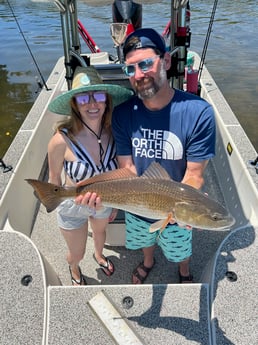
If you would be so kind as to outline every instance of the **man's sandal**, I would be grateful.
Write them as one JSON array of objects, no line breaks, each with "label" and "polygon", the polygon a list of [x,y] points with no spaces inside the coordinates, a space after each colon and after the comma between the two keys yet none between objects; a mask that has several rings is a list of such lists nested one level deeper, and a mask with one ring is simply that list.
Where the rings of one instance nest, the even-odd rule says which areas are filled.
[{"label": "man's sandal", "polygon": [[69,267],[70,274],[71,278],[71,281],[73,286],[87,285],[86,279],[84,275],[83,275],[79,266],[78,267],[79,272],[80,276],[80,279],[75,279],[72,275],[72,271],[70,265]]},{"label": "man's sandal", "polygon": [[[144,263],[145,262],[141,262],[134,270],[132,274],[135,277],[140,281],[140,285],[141,283],[142,285],[147,278],[149,274],[153,268],[155,264],[155,259],[153,259],[153,264],[150,268],[145,266]],[[139,269],[140,269],[146,273],[146,275],[144,276],[140,274]]]},{"label": "man's sandal", "polygon": [[108,258],[103,255],[102,254],[103,259],[107,262],[105,264],[101,263],[98,262],[95,256],[95,254],[93,254],[93,257],[94,259],[97,263],[104,273],[105,275],[109,277],[109,276],[113,275],[113,274],[115,270],[115,268],[113,262]]},{"label": "man's sandal", "polygon": [[181,284],[188,283],[193,283],[193,277],[190,273],[188,276],[185,276],[181,275],[180,271],[178,271],[179,276],[179,280]]}]

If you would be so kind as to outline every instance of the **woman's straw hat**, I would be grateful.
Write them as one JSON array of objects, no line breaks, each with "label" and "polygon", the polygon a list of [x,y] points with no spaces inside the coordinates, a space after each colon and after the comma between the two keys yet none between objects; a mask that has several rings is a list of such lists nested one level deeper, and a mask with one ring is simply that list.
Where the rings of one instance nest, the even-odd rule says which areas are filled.
[{"label": "woman's straw hat", "polygon": [[75,69],[72,85],[72,89],[60,95],[50,102],[48,109],[52,112],[62,115],[71,115],[71,110],[70,101],[72,97],[76,94],[85,92],[90,91],[104,91],[111,95],[113,104],[114,107],[123,102],[129,99],[134,93],[133,91],[127,88],[118,85],[108,84],[104,84],[101,78],[96,69],[92,66],[86,67],[82,67],[80,66]]}]

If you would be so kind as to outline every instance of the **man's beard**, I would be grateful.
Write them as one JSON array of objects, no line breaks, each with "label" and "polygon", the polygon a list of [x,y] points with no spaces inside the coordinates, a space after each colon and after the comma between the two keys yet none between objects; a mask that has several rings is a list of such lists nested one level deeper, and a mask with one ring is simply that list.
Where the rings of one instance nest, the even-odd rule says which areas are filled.
[{"label": "man's beard", "polygon": [[[154,80],[152,77],[144,77],[140,80],[136,82],[135,86],[135,90],[137,94],[138,97],[143,100],[152,98],[154,95],[158,93],[158,92],[167,80],[167,75],[166,70],[164,67],[163,60],[162,62],[160,72],[156,82]],[[146,81],[151,84],[148,88],[139,88],[138,85],[143,86]]]}]

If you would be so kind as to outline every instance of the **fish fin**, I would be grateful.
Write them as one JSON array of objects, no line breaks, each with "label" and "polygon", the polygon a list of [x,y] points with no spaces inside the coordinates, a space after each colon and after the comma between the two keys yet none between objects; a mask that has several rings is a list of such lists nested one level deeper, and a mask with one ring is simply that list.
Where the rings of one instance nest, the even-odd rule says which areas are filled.
[{"label": "fish fin", "polygon": [[163,224],[160,229],[160,233],[165,229],[167,225],[172,223],[173,222],[174,224],[175,220],[173,216],[173,213],[169,213],[167,217],[163,222]]},{"label": "fish fin", "polygon": [[161,179],[167,180],[171,180],[171,178],[167,172],[160,164],[156,162],[152,162],[150,165],[144,172],[141,176],[141,178]]},{"label": "fish fin", "polygon": [[45,206],[48,213],[53,211],[61,202],[62,200],[58,195],[58,191],[60,188],[59,186],[46,182],[41,181],[33,179],[27,179],[24,181],[27,181],[34,189],[34,194],[42,203]]},{"label": "fish fin", "polygon": [[152,233],[157,231],[160,230],[164,223],[164,220],[162,219],[163,220],[159,220],[151,224],[149,228],[149,232]]},{"label": "fish fin", "polygon": [[97,175],[94,176],[85,180],[81,181],[77,183],[77,186],[83,186],[90,185],[94,183],[103,182],[112,180],[116,180],[132,178],[136,178],[138,176],[137,175],[127,168],[120,168],[122,169],[111,170],[113,171],[108,171],[104,173]]},{"label": "fish fin", "polygon": [[165,229],[167,225],[173,221],[174,221],[173,214],[171,213],[170,212],[165,220],[164,219],[157,221],[150,225],[149,232],[153,233],[154,232],[158,230],[161,232]]}]

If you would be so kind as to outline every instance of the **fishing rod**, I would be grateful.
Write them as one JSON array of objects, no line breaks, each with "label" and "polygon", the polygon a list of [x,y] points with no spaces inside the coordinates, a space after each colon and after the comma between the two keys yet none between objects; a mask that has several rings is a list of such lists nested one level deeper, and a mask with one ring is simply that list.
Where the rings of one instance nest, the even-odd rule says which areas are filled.
[{"label": "fishing rod", "polygon": [[208,45],[212,28],[216,11],[218,0],[215,0],[214,3],[212,11],[208,28],[204,45],[200,62],[199,69],[199,75],[198,79],[200,83],[200,81],[202,72],[204,63],[205,61]]},{"label": "fishing rod", "polygon": [[[23,38],[29,52],[35,65],[43,83],[47,91],[52,90],[48,88],[43,76],[36,61],[27,41],[23,32],[20,26],[17,18],[9,1],[10,0],[6,0],[12,13],[13,17],[15,20],[19,30]],[[43,86],[39,80],[37,80],[38,88],[42,89]],[[36,92],[37,94],[37,91]]]}]

